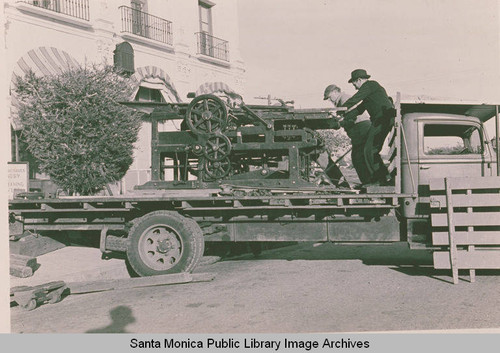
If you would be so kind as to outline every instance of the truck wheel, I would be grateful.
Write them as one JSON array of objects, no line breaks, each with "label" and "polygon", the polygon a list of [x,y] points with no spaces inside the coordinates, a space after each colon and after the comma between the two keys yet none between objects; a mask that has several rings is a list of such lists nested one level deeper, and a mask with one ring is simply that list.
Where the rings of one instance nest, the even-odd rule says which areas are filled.
[{"label": "truck wheel", "polygon": [[127,259],[132,269],[140,276],[148,276],[192,271],[202,257],[204,249],[203,233],[197,223],[193,220],[171,211],[156,211],[145,215],[135,221],[129,233],[130,240],[127,252]]}]

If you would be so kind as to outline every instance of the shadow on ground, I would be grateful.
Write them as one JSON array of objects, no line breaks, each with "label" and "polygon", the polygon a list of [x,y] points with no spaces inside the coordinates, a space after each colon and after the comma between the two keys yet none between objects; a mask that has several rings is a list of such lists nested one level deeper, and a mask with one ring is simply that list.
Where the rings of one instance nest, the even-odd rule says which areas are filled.
[{"label": "shadow on ground", "polygon": [[[356,244],[352,245],[328,243],[299,243],[293,245],[285,246],[270,250],[266,250],[257,256],[247,253],[242,255],[226,257],[221,261],[230,261],[249,260],[254,259],[259,260],[263,259],[270,260],[286,260],[290,261],[297,260],[360,260],[363,264],[371,266],[387,266],[391,269],[410,276],[421,276],[430,277],[448,283],[453,283],[451,276],[451,270],[438,270],[433,268],[433,262],[432,251],[428,250],[411,250],[406,243],[372,244]],[[481,276],[500,276],[500,270],[476,270],[476,275]],[[459,270],[460,281],[469,281],[470,279],[468,270]]]},{"label": "shadow on ground", "polygon": [[260,259],[293,260],[360,260],[367,265],[432,265],[432,253],[427,250],[409,250],[407,243],[376,244],[364,245],[351,245],[327,243],[300,243],[298,244],[265,251],[256,257],[251,254],[245,254],[226,258],[223,260],[248,260],[253,258]]},{"label": "shadow on ground", "polygon": [[136,320],[132,314],[132,310],[126,306],[118,306],[110,310],[110,315],[111,323],[104,327],[93,329],[86,331],[86,333],[128,333],[126,327],[130,324],[134,323]]}]

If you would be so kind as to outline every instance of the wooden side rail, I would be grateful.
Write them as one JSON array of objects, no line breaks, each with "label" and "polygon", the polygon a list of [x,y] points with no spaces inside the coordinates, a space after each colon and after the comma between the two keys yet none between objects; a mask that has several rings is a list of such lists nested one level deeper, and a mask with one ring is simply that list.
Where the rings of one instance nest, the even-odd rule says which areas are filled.
[{"label": "wooden side rail", "polygon": [[388,143],[389,151],[388,159],[389,164],[388,169],[391,176],[395,182],[394,184],[395,188],[395,193],[401,193],[401,170],[400,172],[401,164],[401,125],[402,119],[401,114],[400,93],[398,92],[395,105],[396,109],[396,115],[395,119],[394,126],[387,139]]},{"label": "wooden side rail", "polygon": [[500,177],[479,177],[477,178],[454,178],[434,179],[430,181],[431,201],[431,213],[432,239],[433,245],[447,247],[448,251],[439,251],[433,253],[435,269],[451,269],[454,283],[458,283],[458,269],[466,269],[470,270],[470,281],[475,282],[475,269],[500,269]]}]

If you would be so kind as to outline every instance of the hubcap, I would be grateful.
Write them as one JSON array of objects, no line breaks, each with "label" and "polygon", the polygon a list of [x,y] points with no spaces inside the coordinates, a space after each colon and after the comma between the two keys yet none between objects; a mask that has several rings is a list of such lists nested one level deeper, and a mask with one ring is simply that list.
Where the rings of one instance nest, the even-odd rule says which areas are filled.
[{"label": "hubcap", "polygon": [[139,254],[143,262],[150,268],[158,271],[162,271],[170,269],[180,260],[182,253],[182,240],[176,231],[172,228],[165,225],[155,225],[145,230],[139,240]]}]

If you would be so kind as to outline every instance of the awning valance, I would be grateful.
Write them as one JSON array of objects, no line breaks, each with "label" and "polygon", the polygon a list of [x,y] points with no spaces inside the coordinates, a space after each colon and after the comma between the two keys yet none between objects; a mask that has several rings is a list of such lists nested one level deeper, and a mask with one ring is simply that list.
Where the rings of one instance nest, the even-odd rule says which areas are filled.
[{"label": "awning valance", "polygon": [[40,47],[31,50],[17,61],[12,73],[10,89],[11,97],[11,107],[10,116],[12,125],[15,130],[20,130],[22,127],[18,114],[19,103],[15,93],[18,77],[23,77],[31,70],[36,76],[56,75],[72,68],[76,68],[80,66],[78,62],[70,55],[66,52],[53,47]]},{"label": "awning valance", "polygon": [[161,93],[167,102],[171,102],[180,103],[181,101],[180,97],[173,84],[170,78],[162,69],[155,66],[147,66],[143,67],[137,68],[135,74],[130,77],[137,86],[136,90],[133,95],[132,100],[134,99],[138,89],[140,85],[141,86],[154,89],[158,89]]},{"label": "awning valance", "polygon": [[207,82],[199,86],[196,92],[196,96],[204,94],[209,94],[217,92],[228,93],[236,93],[233,89],[223,82]]}]

